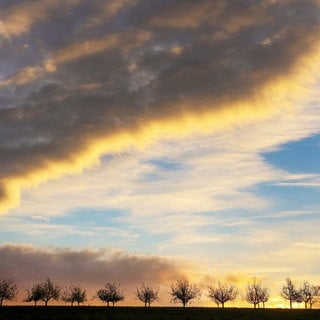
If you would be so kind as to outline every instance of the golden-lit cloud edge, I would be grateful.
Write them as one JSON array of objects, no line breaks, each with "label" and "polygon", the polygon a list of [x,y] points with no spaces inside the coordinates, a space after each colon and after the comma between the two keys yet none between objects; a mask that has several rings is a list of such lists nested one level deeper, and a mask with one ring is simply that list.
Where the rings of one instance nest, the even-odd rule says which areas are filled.
[{"label": "golden-lit cloud edge", "polygon": [[212,133],[235,126],[239,126],[275,116],[286,109],[294,108],[297,103],[307,96],[313,94],[313,87],[317,80],[314,72],[320,65],[320,46],[317,42],[312,48],[311,53],[307,54],[296,60],[295,64],[290,73],[270,80],[265,86],[251,97],[234,102],[225,102],[211,110],[211,100],[198,101],[201,112],[196,113],[192,111],[194,106],[186,102],[180,106],[173,106],[178,109],[187,110],[178,116],[168,116],[161,119],[146,122],[131,129],[125,129],[106,136],[95,136],[85,141],[80,150],[70,155],[66,158],[55,161],[48,159],[42,165],[20,175],[14,175],[2,180],[2,195],[0,210],[3,213],[19,205],[21,191],[27,188],[34,187],[45,181],[58,178],[66,174],[79,174],[86,168],[90,168],[99,164],[99,158],[105,153],[116,154],[134,148],[141,148],[161,138],[174,138],[185,137],[194,133]]},{"label": "golden-lit cloud edge", "polygon": [[[139,10],[144,2],[132,2],[132,14],[126,17],[130,32],[100,32],[105,35],[98,38],[89,32],[87,37],[67,37],[64,44],[38,57],[38,63],[22,65],[9,76],[5,75],[1,83],[9,99],[4,100],[3,119],[4,131],[7,136],[1,146],[5,157],[1,160],[5,168],[0,181],[1,213],[18,205],[21,191],[46,181],[69,173],[76,174],[99,163],[99,156],[108,153],[118,153],[133,148],[142,148],[158,139],[185,137],[194,133],[211,133],[269,118],[300,103],[307,96],[313,93],[311,88],[315,82],[313,71],[319,66],[318,20],[308,18],[317,8],[316,2],[310,2],[300,16],[299,6],[286,3],[265,2],[245,5],[239,17],[235,3],[217,2],[216,6],[204,0],[195,5],[191,3],[182,14],[179,2],[173,2],[161,8],[157,2],[141,15],[145,17],[141,26],[136,24]],[[62,2],[57,0],[52,3],[36,1],[31,7],[26,5],[25,31],[12,29],[11,36],[35,30],[40,20],[47,18],[52,22],[55,17],[55,10]],[[199,29],[182,45],[177,42],[181,28],[195,28],[201,25],[201,17],[208,12],[218,20],[213,23],[207,20],[208,30]],[[278,9],[283,10],[284,18],[275,30],[267,31],[266,26],[275,19],[272,12]],[[94,3],[94,14],[87,18],[84,30],[104,23],[95,15],[101,6]],[[8,16],[21,16],[24,7],[8,5]],[[129,3],[124,1],[117,5],[113,1],[105,9],[113,14]],[[110,71],[111,77],[100,74],[100,81],[89,81],[100,68]],[[166,14],[173,10],[179,13],[176,23]],[[120,70],[128,79],[113,80]],[[81,95],[80,90],[98,90],[90,95]],[[295,13],[292,18],[285,13],[288,5]],[[71,2],[71,7],[84,4],[80,0]],[[27,161],[22,166],[20,158],[27,153]],[[258,33],[256,26],[259,17],[263,17]],[[89,73],[88,81],[82,82],[83,73]],[[302,23],[288,29],[300,17]],[[207,49],[211,58],[202,55],[203,49]],[[90,62],[90,68],[83,69],[84,61]],[[12,89],[25,94],[12,96]],[[224,56],[225,49],[232,53],[228,58]],[[34,10],[37,14],[33,18],[27,15]],[[59,12],[63,14],[67,11],[63,6]],[[168,26],[171,34],[178,37],[168,37]],[[190,23],[192,17],[196,18],[196,24]],[[10,27],[10,23],[5,21],[4,26]],[[223,34],[216,34],[221,27]],[[43,123],[48,125],[49,129],[43,127]],[[138,49],[133,48],[137,41]],[[239,50],[242,54],[233,54]],[[83,124],[84,130],[79,129]]]}]

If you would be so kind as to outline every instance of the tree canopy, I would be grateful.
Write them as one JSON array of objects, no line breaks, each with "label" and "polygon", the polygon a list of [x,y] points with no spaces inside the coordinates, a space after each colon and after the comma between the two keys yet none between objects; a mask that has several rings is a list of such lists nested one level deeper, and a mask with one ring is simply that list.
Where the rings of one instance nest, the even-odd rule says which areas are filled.
[{"label": "tree canopy", "polygon": [[17,293],[18,295],[18,290],[16,285],[14,281],[11,279],[2,279],[4,280],[0,280],[0,306],[4,305],[3,304],[3,301],[7,300],[11,300],[16,297]]},{"label": "tree canopy", "polygon": [[151,303],[157,300],[158,300],[158,290],[156,290],[149,286],[144,284],[145,283],[141,283],[141,286],[136,288],[136,297],[141,301],[144,303],[145,307],[148,306],[150,307]]},{"label": "tree canopy", "polygon": [[268,301],[270,296],[269,291],[267,287],[262,286],[261,282],[258,282],[256,278],[254,278],[254,280],[252,284],[248,284],[245,295],[245,300],[249,303],[254,305],[254,308],[259,307],[260,303],[262,303],[264,308],[266,302]]},{"label": "tree canopy", "polygon": [[61,298],[63,301],[71,303],[71,305],[72,307],[75,302],[79,305],[78,306],[85,301],[86,301],[86,290],[84,289],[80,286],[70,285],[67,289],[66,287],[62,293]]},{"label": "tree canopy", "polygon": [[219,308],[220,303],[223,309],[224,308],[224,304],[228,301],[234,300],[237,296],[238,294],[238,290],[235,285],[224,283],[222,283],[219,281],[215,283],[208,287],[209,291],[209,297],[216,303]]},{"label": "tree canopy", "polygon": [[190,284],[188,280],[185,278],[182,279],[177,281],[171,285],[171,292],[172,300],[174,303],[181,302],[184,308],[191,301],[199,297],[200,297],[201,293],[199,289],[194,285]]},{"label": "tree canopy", "polygon": [[50,278],[48,278],[43,282],[39,283],[35,283],[31,288],[27,289],[26,294],[26,296],[24,300],[25,302],[29,302],[34,301],[35,305],[36,305],[38,301],[42,300],[45,304],[46,307],[51,299],[56,300],[58,300],[60,296],[60,287],[56,285],[52,282]]},{"label": "tree canopy", "polygon": [[114,307],[116,303],[123,300],[125,298],[123,294],[119,289],[120,284],[112,283],[108,283],[110,282],[106,283],[104,288],[99,290],[97,293],[97,297],[102,301],[107,303],[107,306],[109,306],[111,302]]}]

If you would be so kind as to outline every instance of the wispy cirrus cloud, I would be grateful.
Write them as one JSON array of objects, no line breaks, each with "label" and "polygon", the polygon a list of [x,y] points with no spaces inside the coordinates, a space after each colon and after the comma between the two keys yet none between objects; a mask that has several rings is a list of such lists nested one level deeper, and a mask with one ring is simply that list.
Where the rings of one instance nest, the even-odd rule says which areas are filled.
[{"label": "wispy cirrus cloud", "polygon": [[[297,262],[294,268],[283,259],[277,260],[270,266],[263,266],[272,255],[276,246],[280,250],[288,246],[293,247],[300,241],[302,217],[305,221],[303,226],[309,230],[306,242],[313,242],[316,234],[311,230],[317,220],[317,205],[306,202],[299,203],[299,207],[279,208],[279,195],[271,196],[260,191],[260,185],[282,188],[279,184],[316,179],[318,174],[306,173],[292,173],[273,165],[263,156],[265,152],[281,150],[281,146],[290,141],[298,141],[318,132],[319,124],[318,108],[312,105],[306,105],[271,121],[266,120],[211,135],[200,135],[178,140],[168,139],[143,149],[132,149],[116,156],[106,156],[101,161],[101,165],[78,176],[72,175],[44,184],[40,188],[30,189],[23,194],[22,203],[19,209],[12,210],[10,215],[2,218],[10,225],[13,232],[15,227],[23,233],[28,216],[40,215],[51,220],[45,233],[26,237],[31,244],[43,239],[60,245],[60,241],[49,236],[64,235],[66,241],[81,243],[85,240],[90,247],[96,248],[110,242],[117,249],[142,252],[155,252],[167,256],[201,260],[203,271],[215,266],[229,272],[245,269],[247,273],[276,273],[270,270],[292,270],[296,275],[303,262]],[[47,223],[33,220],[34,230],[40,230]],[[283,271],[278,278],[285,276]]]}]

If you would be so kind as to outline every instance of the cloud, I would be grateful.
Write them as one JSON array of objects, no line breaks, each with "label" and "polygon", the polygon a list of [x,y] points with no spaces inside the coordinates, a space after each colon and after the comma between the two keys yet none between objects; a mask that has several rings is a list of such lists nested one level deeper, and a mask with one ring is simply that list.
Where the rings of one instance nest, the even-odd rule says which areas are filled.
[{"label": "cloud", "polygon": [[47,1],[48,0],[41,1],[37,0],[32,2],[23,2],[20,4],[15,4],[13,1],[13,4],[4,5],[1,13],[0,28],[0,34],[7,38],[18,36],[22,34],[30,32],[30,30],[34,24],[42,20],[46,19],[53,18],[55,11],[59,8],[60,14],[64,11],[72,9],[80,1],[74,0],[68,1],[68,3],[59,0]]},{"label": "cloud", "polygon": [[[85,249],[80,250],[64,249],[40,249],[36,247],[19,245],[0,245],[0,256],[1,260],[0,271],[3,279],[10,278],[14,279],[19,288],[19,294],[13,303],[21,303],[25,296],[25,289],[37,282],[44,281],[48,276],[54,283],[64,287],[73,284],[81,285],[87,292],[88,304],[100,304],[97,300],[91,301],[97,290],[103,287],[106,281],[120,283],[120,287],[125,293],[125,305],[134,305],[138,303],[134,295],[136,286],[143,282],[160,289],[160,305],[169,305],[170,299],[168,293],[170,284],[186,274],[191,283],[196,284],[203,292],[202,300],[195,303],[199,305],[211,305],[210,300],[206,297],[207,287],[212,281],[220,280],[236,285],[242,293],[248,283],[252,283],[254,276],[271,290],[272,304],[279,303],[279,294],[282,284],[287,276],[300,280],[308,280],[314,283],[315,277],[310,278],[310,274],[303,275],[299,270],[302,264],[297,264],[300,259],[293,259],[297,254],[303,258],[310,268],[316,267],[316,263],[310,260],[310,255],[314,255],[319,246],[301,242],[296,246],[290,246],[285,250],[273,250],[274,265],[263,266],[264,257],[262,254],[251,259],[247,260],[247,269],[239,273],[236,269],[231,270],[225,269],[217,263],[214,268],[203,270],[201,264],[183,259],[169,259],[157,256],[136,255],[114,250],[106,249],[93,250]],[[284,260],[289,258],[293,268],[289,269],[279,268],[276,263],[277,259]],[[243,305],[241,297],[230,305],[236,306]],[[257,263],[254,268],[250,267],[253,262]],[[270,275],[277,275],[272,279]]]},{"label": "cloud", "polygon": [[[312,72],[318,64],[319,8],[317,1],[300,2],[249,1],[245,2],[206,1],[189,2],[152,0],[112,3],[101,11],[101,2],[73,1],[64,6],[60,1],[49,2],[38,1],[31,4],[6,6],[7,17],[2,22],[3,41],[9,46],[1,46],[6,62],[1,81],[5,99],[0,110],[0,164],[2,168],[0,182],[1,212],[18,205],[21,190],[68,173],[77,173],[98,163],[102,153],[115,154],[136,146],[140,147],[164,137],[181,137],[196,132],[215,132],[262,119],[284,108],[293,106],[293,100],[310,93],[304,86],[312,83]],[[11,24],[11,17],[20,17],[24,13],[23,22]],[[105,20],[100,18],[104,13],[108,16]]]},{"label": "cloud", "polygon": [[134,296],[135,288],[141,281],[156,286],[165,285],[180,275],[181,270],[178,269],[175,261],[155,256],[147,256],[128,254],[123,252],[105,249],[95,250],[87,250],[85,249],[77,251],[69,249],[39,249],[29,246],[22,246],[2,245],[0,248],[0,257],[2,262],[0,268],[2,278],[11,278],[15,280],[20,289],[20,298],[22,302],[24,292],[22,289],[30,286],[34,283],[45,280],[48,276],[56,283],[62,286],[67,286],[71,283],[80,284],[87,289],[89,302],[91,298],[97,290],[103,287],[106,282],[113,282],[120,283],[122,288],[125,292],[127,298],[125,303],[134,303]]},{"label": "cloud", "polygon": [[[89,170],[78,176],[70,175],[59,180],[48,183],[39,188],[24,192],[22,211],[28,215],[38,214],[52,216],[65,214],[74,210],[75,206],[81,207],[122,209],[133,214],[132,223],[137,219],[145,220],[149,216],[166,219],[182,213],[191,215],[196,212],[215,212],[232,209],[262,209],[268,207],[270,202],[251,190],[264,183],[271,185],[296,182],[303,183],[318,183],[318,174],[293,174],[275,167],[268,163],[263,155],[264,152],[281,150],[281,146],[290,141],[298,141],[318,132],[319,124],[319,110],[317,106],[310,105],[301,107],[293,112],[286,112],[278,117],[252,124],[209,135],[194,135],[177,141],[170,139],[163,140],[143,149],[130,149],[126,152],[104,157],[99,167]],[[17,214],[19,209],[11,212]],[[157,228],[162,227],[156,222]],[[209,223],[205,218],[204,224]]]},{"label": "cloud", "polygon": [[[305,182],[315,182],[319,179],[317,174],[293,174],[270,164],[263,155],[266,152],[280,150],[288,141],[299,141],[319,131],[319,108],[315,105],[303,105],[298,109],[275,118],[209,135],[195,135],[178,140],[164,139],[140,150],[132,149],[114,156],[109,155],[102,158],[100,166],[84,172],[78,176],[70,175],[24,192],[20,208],[11,211],[11,217],[2,217],[2,232],[17,232],[17,237],[32,244],[39,243],[61,245],[67,240],[77,247],[81,244],[95,248],[110,243],[117,248],[124,250],[129,246],[133,250],[169,255],[193,257],[195,251],[205,260],[209,259],[211,265],[212,259],[208,252],[215,251],[217,255],[224,254],[220,248],[227,246],[229,252],[241,243],[242,250],[254,253],[255,248],[273,246],[282,237],[282,230],[268,224],[272,220],[278,222],[287,217],[296,218],[304,212],[305,218],[317,212],[317,207],[312,208],[302,200],[298,208],[292,204],[284,210],[277,207],[288,200],[279,198],[282,186],[276,185],[277,190],[272,194],[261,191],[261,186],[274,187],[276,183]],[[261,237],[256,234],[255,228],[264,230],[266,237]],[[43,217],[42,221],[38,219],[27,219],[36,216]],[[176,224],[180,228],[167,228]],[[113,234],[118,234],[116,243]],[[260,240],[260,245],[251,238]],[[45,223],[44,218],[51,219]]]},{"label": "cloud", "polygon": [[[1,231],[4,241],[60,246],[66,243],[75,248],[85,247],[95,249],[107,244],[117,250],[144,253],[152,252],[158,256],[164,256],[179,262],[178,266],[196,284],[206,275],[221,279],[225,273],[242,272],[244,281],[236,283],[243,288],[255,275],[271,288],[273,297],[277,295],[286,276],[317,282],[317,230],[319,209],[316,200],[313,206],[308,200],[289,206],[287,197],[278,190],[284,187],[278,185],[274,195],[260,191],[260,185],[274,186],[277,181],[318,181],[318,174],[293,174],[273,166],[262,156],[265,151],[280,150],[288,141],[298,141],[319,131],[319,108],[314,105],[307,105],[295,111],[276,118],[271,123],[267,120],[215,134],[194,136],[177,141],[169,139],[160,141],[142,150],[133,150],[113,156],[105,156],[98,167],[77,176],[70,175],[24,192],[21,207],[11,211],[10,215],[2,217]],[[208,305],[205,297],[201,303]]]},{"label": "cloud", "polygon": [[281,186],[285,186],[302,187],[309,187],[313,188],[316,187],[320,187],[320,183],[318,182],[280,182],[275,184],[276,185]]}]

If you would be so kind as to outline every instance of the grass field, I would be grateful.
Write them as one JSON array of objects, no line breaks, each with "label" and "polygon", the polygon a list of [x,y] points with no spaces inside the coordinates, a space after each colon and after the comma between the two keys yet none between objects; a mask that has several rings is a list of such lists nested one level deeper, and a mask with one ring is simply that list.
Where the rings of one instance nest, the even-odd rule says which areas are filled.
[{"label": "grass field", "polygon": [[276,309],[262,309],[228,308],[224,309],[210,308],[193,308],[159,307],[146,308],[138,307],[117,307],[113,308],[101,307],[39,307],[14,306],[16,307],[4,307],[0,308],[0,320],[320,320],[320,309],[312,310],[298,310]]}]

